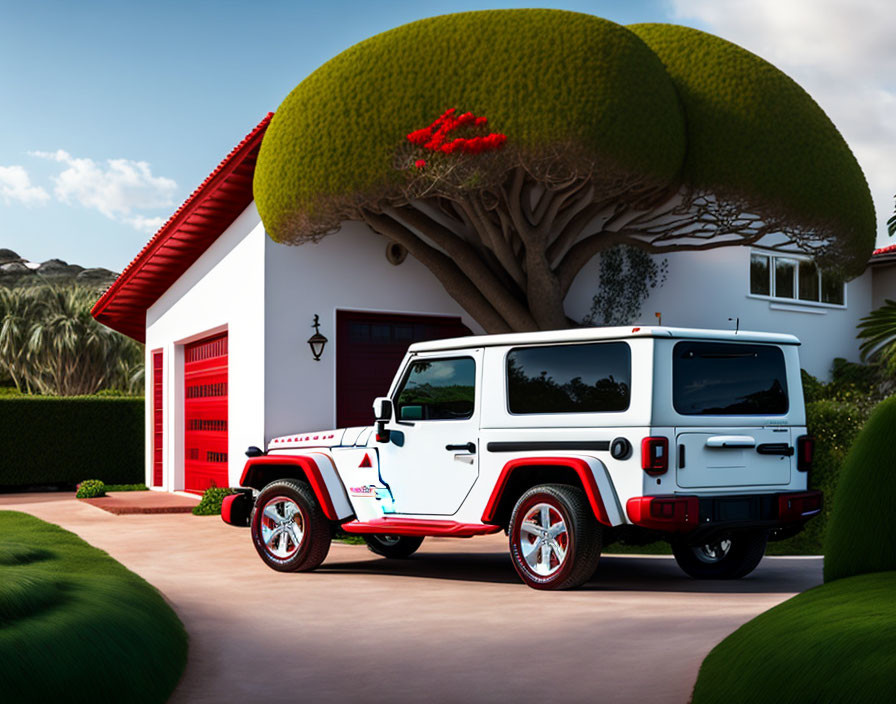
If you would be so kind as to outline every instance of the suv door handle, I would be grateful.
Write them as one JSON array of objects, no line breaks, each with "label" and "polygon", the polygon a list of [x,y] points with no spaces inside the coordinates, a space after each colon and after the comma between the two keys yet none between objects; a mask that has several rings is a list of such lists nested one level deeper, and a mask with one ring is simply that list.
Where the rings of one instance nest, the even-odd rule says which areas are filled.
[{"label": "suv door handle", "polygon": [[448,451],[465,451],[471,454],[475,454],[476,450],[476,446],[473,442],[469,442],[465,444],[449,444],[444,447]]}]

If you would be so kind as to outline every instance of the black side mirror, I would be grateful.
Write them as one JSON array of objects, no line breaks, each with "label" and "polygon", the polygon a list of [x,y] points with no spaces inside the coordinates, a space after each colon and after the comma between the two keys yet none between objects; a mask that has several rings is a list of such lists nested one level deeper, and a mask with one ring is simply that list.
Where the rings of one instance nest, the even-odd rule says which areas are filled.
[{"label": "black side mirror", "polygon": [[373,408],[376,421],[376,441],[384,443],[389,442],[390,438],[390,432],[385,426],[386,422],[392,420],[393,410],[393,406],[391,400],[386,397],[377,397],[373,404]]}]

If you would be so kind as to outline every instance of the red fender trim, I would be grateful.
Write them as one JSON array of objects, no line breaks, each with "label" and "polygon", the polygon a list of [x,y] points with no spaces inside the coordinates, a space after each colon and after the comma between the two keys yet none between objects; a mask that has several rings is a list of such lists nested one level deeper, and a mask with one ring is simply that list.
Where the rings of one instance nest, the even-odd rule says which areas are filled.
[{"label": "red fender trim", "polygon": [[387,517],[366,522],[351,521],[342,525],[341,528],[344,532],[354,534],[386,534],[406,536],[426,536],[469,537],[494,533],[501,530],[500,526],[492,525],[468,524],[445,520],[424,520],[392,518]]},{"label": "red fender trim", "polygon": [[587,462],[579,458],[561,457],[534,457],[530,458],[519,458],[509,461],[503,468],[482,515],[482,523],[489,523],[493,521],[502,495],[511,474],[515,470],[521,467],[538,466],[562,466],[571,468],[576,472],[581,481],[590,504],[598,521],[606,525],[612,525],[607,512],[592,472]]},{"label": "red fender trim", "polygon": [[237,499],[238,495],[233,494],[223,498],[222,505],[221,516],[223,521],[228,524],[233,524],[231,515],[232,509],[232,503]]},{"label": "red fender trim", "polygon": [[302,470],[313,490],[327,518],[331,520],[340,520],[327,489],[325,481],[315,461],[311,457],[286,455],[267,455],[251,458],[246,463],[239,484],[241,486],[249,486],[246,481],[252,469],[262,466],[296,466]]}]

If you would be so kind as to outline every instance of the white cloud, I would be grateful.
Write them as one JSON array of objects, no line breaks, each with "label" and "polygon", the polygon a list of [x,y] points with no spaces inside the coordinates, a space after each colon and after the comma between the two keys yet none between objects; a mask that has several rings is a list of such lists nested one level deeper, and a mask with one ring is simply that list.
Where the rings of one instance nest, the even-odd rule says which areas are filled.
[{"label": "white cloud", "polygon": [[138,230],[151,233],[156,232],[167,219],[163,217],[146,217],[141,215],[137,215],[123,220]]},{"label": "white cloud", "polygon": [[761,56],[783,70],[807,90],[831,118],[851,147],[864,171],[874,198],[879,224],[879,242],[885,239],[885,222],[893,212],[893,195],[896,190],[896,45],[896,13],[890,0],[671,0],[675,18],[683,23],[696,24]]},{"label": "white cloud", "polygon": [[26,205],[42,204],[49,200],[50,196],[42,187],[32,185],[27,171],[21,165],[13,165],[9,166],[0,166],[0,194],[7,205],[14,200]]},{"label": "white cloud", "polygon": [[74,157],[64,150],[52,152],[34,151],[30,155],[64,164],[66,168],[54,178],[54,194],[61,202],[69,204],[75,203],[96,210],[111,219],[129,224],[139,230],[150,231],[162,223],[165,218],[144,215],[136,211],[173,206],[177,185],[173,179],[153,175],[148,162],[123,159],[110,159],[101,164],[92,159]]}]

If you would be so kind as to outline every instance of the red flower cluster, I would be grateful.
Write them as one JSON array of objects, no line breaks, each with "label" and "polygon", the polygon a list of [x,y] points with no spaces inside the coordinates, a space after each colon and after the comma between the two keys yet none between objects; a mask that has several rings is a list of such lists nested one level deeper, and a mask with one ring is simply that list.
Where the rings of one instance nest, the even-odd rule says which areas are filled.
[{"label": "red flower cluster", "polygon": [[[413,144],[434,151],[438,151],[448,154],[456,152],[464,152],[473,154],[500,149],[506,142],[506,135],[498,133],[493,133],[483,136],[448,138],[449,134],[463,127],[475,128],[487,126],[487,117],[475,117],[471,112],[463,113],[455,118],[456,108],[451,108],[438,118],[429,126],[415,131],[407,135],[407,139]],[[422,168],[418,160],[416,168]]]}]

